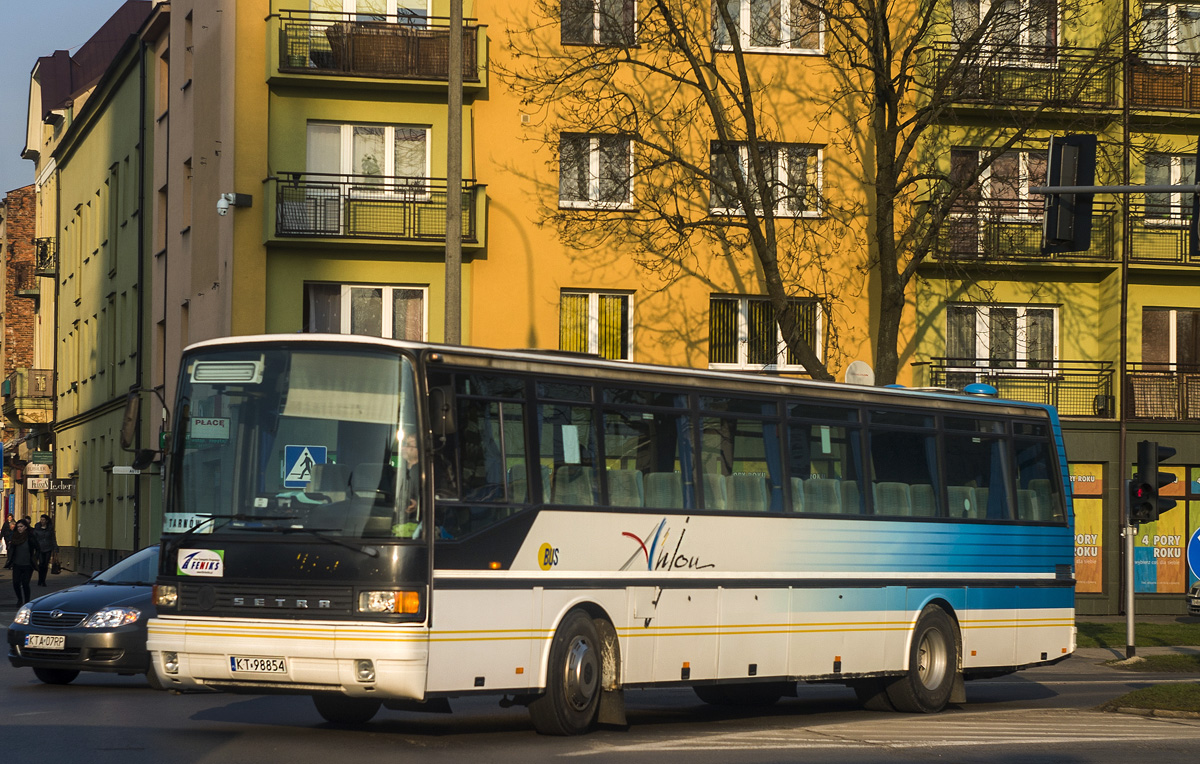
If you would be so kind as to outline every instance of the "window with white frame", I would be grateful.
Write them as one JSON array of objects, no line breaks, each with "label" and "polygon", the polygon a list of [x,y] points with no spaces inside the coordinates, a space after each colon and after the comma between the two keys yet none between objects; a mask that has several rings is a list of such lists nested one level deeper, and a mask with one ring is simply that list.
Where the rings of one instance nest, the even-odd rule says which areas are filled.
[{"label": "window with white frame", "polygon": [[328,14],[332,16],[346,14],[354,14],[356,21],[383,21],[392,16],[405,23],[425,22],[429,15],[428,0],[310,0],[310,11],[316,14]]},{"label": "window with white frame", "polygon": [[1056,47],[1058,36],[1058,13],[1057,0],[952,0],[952,33],[955,41],[968,41],[986,19],[988,26],[981,40],[984,46],[980,51],[986,55],[990,48],[1018,58],[1022,53],[1037,54]]},{"label": "window with white frame", "polygon": [[[784,341],[772,303],[765,297],[735,296],[711,296],[710,306],[709,368],[804,371],[801,361]],[[822,347],[818,340],[823,334],[823,316],[818,303],[812,300],[795,299],[790,302],[799,322],[803,341],[814,350],[818,358],[822,357]]]},{"label": "window with white frame", "polygon": [[978,149],[956,148],[951,150],[951,178],[960,185],[966,184],[965,191],[960,198],[959,209],[972,206],[982,201],[987,208],[996,210],[1005,216],[1041,217],[1043,208],[1042,196],[1029,193],[1030,186],[1044,186],[1047,175],[1046,151],[1012,150],[995,157],[989,166],[979,170],[981,153]]},{"label": "window with white frame", "polygon": [[381,188],[425,186],[429,173],[429,127],[413,125],[380,125],[309,122],[307,130],[307,172],[348,176],[358,186],[376,186]]},{"label": "window with white frame", "polygon": [[951,304],[947,311],[947,366],[954,368],[978,367],[1020,369],[1051,369],[1057,357],[1056,335],[1057,311],[1056,307],[1014,306],[974,304]]},{"label": "window with white frame", "polygon": [[366,335],[393,339],[426,340],[428,287],[421,285],[385,285],[310,283],[304,284],[304,304],[303,319],[304,331],[311,332]]},{"label": "window with white frame", "polygon": [[579,44],[622,47],[632,46],[636,40],[636,0],[561,0],[561,44]]},{"label": "window with white frame", "polygon": [[742,49],[751,51],[796,52],[813,53],[821,51],[823,46],[823,30],[818,5],[810,0],[713,0],[713,39],[715,48],[729,50],[735,35]]},{"label": "window with white frame", "polygon": [[[1196,176],[1196,155],[1184,155],[1160,153],[1148,153],[1145,159],[1145,182],[1146,186],[1187,185],[1194,184]],[[1177,192],[1145,193],[1145,217],[1149,220],[1164,222],[1176,221],[1181,223],[1191,218],[1191,195]]]},{"label": "window with white frame", "polygon": [[632,295],[628,293],[563,290],[560,295],[560,326],[559,349],[567,351],[589,353],[613,360],[632,360]]},{"label": "window with white frame", "polygon": [[1147,4],[1144,8],[1144,18],[1141,33],[1141,54],[1144,59],[1161,62],[1194,62],[1200,52],[1200,4],[1176,3]]},{"label": "window with white frame", "polygon": [[1200,310],[1173,308],[1142,308],[1142,361],[1148,370],[1168,369],[1183,366],[1189,371],[1200,370]]},{"label": "window with white frame", "polygon": [[576,133],[562,133],[560,137],[559,154],[560,164],[559,193],[560,206],[584,208],[627,208],[632,206],[632,182],[633,166],[632,141],[625,135]]},{"label": "window with white frame", "polygon": [[[737,197],[737,182],[739,175],[748,186],[759,211],[765,210],[764,198],[771,200],[770,207],[776,216],[818,216],[821,209],[820,195],[822,172],[822,148],[813,145],[781,143],[760,143],[768,189],[759,189],[750,170],[748,143],[740,142],[731,145],[732,152],[726,151],[720,142],[712,142],[711,149],[712,184],[709,209],[716,214],[740,214],[743,208]],[[730,153],[736,156],[736,160],[730,161]]]}]

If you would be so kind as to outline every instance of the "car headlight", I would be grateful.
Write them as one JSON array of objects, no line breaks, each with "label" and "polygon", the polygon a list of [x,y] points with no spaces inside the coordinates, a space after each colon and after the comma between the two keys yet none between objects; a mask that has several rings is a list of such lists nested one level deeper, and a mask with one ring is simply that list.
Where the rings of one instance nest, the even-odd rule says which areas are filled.
[{"label": "car headlight", "polygon": [[14,624],[27,625],[30,623],[32,610],[29,604],[24,604],[16,613],[14,620]]},{"label": "car headlight", "polygon": [[91,615],[84,624],[84,628],[114,628],[136,622],[140,617],[141,611],[135,608],[115,607],[109,607],[101,610]]}]

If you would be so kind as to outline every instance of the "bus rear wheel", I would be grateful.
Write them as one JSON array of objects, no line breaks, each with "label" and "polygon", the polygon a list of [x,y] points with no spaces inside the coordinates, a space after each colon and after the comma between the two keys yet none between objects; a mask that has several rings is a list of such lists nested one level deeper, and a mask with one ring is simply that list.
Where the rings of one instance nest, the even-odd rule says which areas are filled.
[{"label": "bus rear wheel", "polygon": [[546,692],[530,703],[528,708],[534,728],[539,734],[560,736],[581,734],[588,731],[596,720],[602,688],[601,645],[598,632],[589,615],[580,610],[572,610],[562,621],[556,632],[550,649]]},{"label": "bus rear wheel", "polygon": [[937,713],[944,709],[949,700],[958,668],[958,645],[957,632],[954,622],[943,609],[935,605],[929,605],[922,612],[917,621],[911,644],[907,673],[888,685],[886,694],[897,711],[912,713]]},{"label": "bus rear wheel", "polygon": [[381,702],[377,700],[326,694],[313,695],[313,700],[317,711],[326,721],[336,725],[353,726],[364,724],[370,721],[381,707]]}]

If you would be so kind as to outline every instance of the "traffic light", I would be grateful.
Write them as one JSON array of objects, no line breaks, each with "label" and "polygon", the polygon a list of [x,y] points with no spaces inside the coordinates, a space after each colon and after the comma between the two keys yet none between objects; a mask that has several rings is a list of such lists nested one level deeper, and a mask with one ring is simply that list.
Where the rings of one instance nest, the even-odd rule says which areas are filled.
[{"label": "traffic light", "polygon": [[[1058,194],[1050,193],[1045,196],[1045,212],[1043,224],[1042,255],[1058,252],[1087,251],[1090,247],[1092,206],[1094,194],[1088,193]],[[1090,134],[1051,137],[1049,147],[1047,182],[1048,187],[1065,186],[1093,186],[1095,177],[1097,136]]]},{"label": "traffic light", "polygon": [[1137,470],[1133,480],[1129,484],[1129,512],[1130,524],[1155,522],[1160,514],[1177,506],[1174,499],[1160,497],[1159,493],[1162,488],[1176,482],[1176,475],[1157,471],[1159,463],[1173,456],[1177,451],[1173,448],[1162,446],[1154,441],[1140,441],[1138,445]]}]

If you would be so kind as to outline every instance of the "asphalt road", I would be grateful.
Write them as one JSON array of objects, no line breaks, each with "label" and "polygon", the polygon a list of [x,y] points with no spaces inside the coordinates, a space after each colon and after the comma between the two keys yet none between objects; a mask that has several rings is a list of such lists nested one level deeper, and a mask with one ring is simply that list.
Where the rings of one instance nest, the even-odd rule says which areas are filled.
[{"label": "asphalt road", "polygon": [[[850,690],[839,685],[800,685],[797,696],[768,709],[731,710],[703,705],[688,689],[627,692],[629,728],[603,729],[579,738],[547,738],[534,733],[524,708],[499,708],[495,697],[452,700],[454,714],[436,715],[381,710],[375,720],[359,729],[340,729],[324,723],[308,698],[288,696],[239,696],[210,693],[171,694],[151,690],[143,678],[84,673],[70,686],[43,685],[27,670],[0,664],[0,747],[4,761],[118,763],[168,761],[183,764],[227,764],[284,761],[297,764],[355,761],[490,762],[525,764],[550,760],[664,764],[718,762],[1030,762],[1194,762],[1200,746],[1200,719],[1163,719],[1095,712],[1095,706],[1132,689],[1154,683],[1200,681],[1200,676],[1129,674],[1102,664],[1120,651],[1084,650],[1058,665],[1028,670],[1011,676],[967,683],[968,703],[932,717],[862,711]],[[0,589],[0,617],[6,624],[15,609],[9,590]],[[55,589],[83,577],[65,575],[51,578]]]}]

